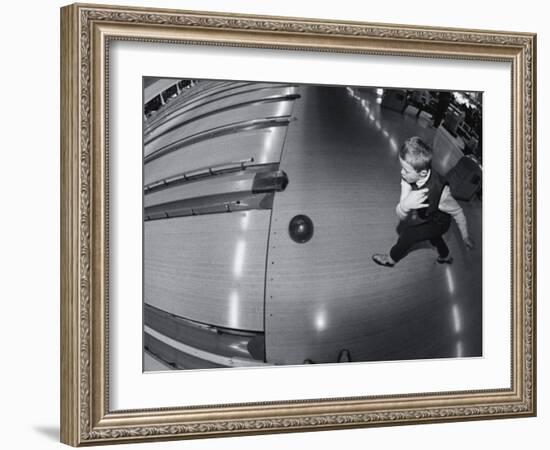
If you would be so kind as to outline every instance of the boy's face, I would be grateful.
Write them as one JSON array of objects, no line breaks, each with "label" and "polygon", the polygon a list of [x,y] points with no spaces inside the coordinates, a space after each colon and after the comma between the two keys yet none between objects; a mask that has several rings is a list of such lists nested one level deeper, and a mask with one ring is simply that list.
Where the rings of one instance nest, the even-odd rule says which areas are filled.
[{"label": "boy's face", "polygon": [[427,175],[428,171],[424,169],[420,171],[418,171],[407,162],[399,157],[399,161],[401,166],[401,177],[407,182],[411,184],[416,182],[420,179],[425,177]]}]

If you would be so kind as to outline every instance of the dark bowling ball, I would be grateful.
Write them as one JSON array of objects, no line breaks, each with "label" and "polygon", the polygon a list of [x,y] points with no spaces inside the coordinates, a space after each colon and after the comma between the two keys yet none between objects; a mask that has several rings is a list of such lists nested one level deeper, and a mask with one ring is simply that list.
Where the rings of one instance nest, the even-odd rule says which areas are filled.
[{"label": "dark bowling ball", "polygon": [[303,215],[298,215],[291,219],[289,226],[289,234],[292,240],[298,243],[306,243],[312,238],[314,229],[313,223],[311,219],[307,216]]}]

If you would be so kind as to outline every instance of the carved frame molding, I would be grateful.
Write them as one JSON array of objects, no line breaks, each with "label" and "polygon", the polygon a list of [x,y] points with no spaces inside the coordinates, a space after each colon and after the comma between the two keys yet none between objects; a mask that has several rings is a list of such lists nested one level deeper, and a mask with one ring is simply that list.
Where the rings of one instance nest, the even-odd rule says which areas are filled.
[{"label": "carved frame molding", "polygon": [[[61,287],[62,295],[61,370],[61,431],[62,441],[73,446],[134,441],[299,431],[395,424],[430,423],[445,421],[530,416],[536,414],[536,307],[536,247],[535,96],[536,38],[535,34],[360,23],[338,23],[333,21],[86,5],[70,5],[61,10],[62,96],[62,136]],[[309,51],[348,52],[418,57],[508,61],[512,64],[513,79],[512,94],[512,249],[512,387],[501,390],[413,394],[404,396],[347,398],[151,410],[111,412],[108,407],[108,251],[108,112],[105,108],[109,43],[113,40],[127,40],[187,43]]]}]

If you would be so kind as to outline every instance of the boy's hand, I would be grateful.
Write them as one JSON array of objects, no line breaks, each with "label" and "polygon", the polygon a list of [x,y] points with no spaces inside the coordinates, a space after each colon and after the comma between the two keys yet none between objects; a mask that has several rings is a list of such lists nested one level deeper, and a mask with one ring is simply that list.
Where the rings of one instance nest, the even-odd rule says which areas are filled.
[{"label": "boy's hand", "polygon": [[475,243],[468,237],[467,237],[463,239],[463,241],[466,247],[470,250],[474,249],[475,247]]},{"label": "boy's hand", "polygon": [[428,189],[426,188],[417,190],[411,191],[400,203],[402,209],[406,212],[412,210],[424,208],[429,206],[428,203],[423,203],[427,197],[427,193]]}]

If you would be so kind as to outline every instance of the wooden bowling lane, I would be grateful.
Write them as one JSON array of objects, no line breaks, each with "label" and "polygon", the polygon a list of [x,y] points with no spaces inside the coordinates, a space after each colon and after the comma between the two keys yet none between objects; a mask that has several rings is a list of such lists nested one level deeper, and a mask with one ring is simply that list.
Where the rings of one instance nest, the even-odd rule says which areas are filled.
[{"label": "wooden bowling lane", "polygon": [[[375,104],[369,112],[343,88],[306,87],[300,89],[301,99],[297,100],[294,111],[298,120],[290,123],[280,168],[288,174],[289,184],[286,190],[275,196],[269,242],[266,282],[266,360],[276,364],[300,364],[307,359],[317,362],[336,362],[341,349],[349,350],[353,361],[481,356],[481,206],[477,207],[478,219],[469,223],[479,248],[471,253],[464,252],[454,225],[445,237],[456,261],[452,266],[435,264],[435,249],[422,246],[411,253],[393,269],[376,266],[371,260],[372,253],[388,251],[397,239],[395,207],[399,197],[398,147],[405,138],[423,133],[429,138],[434,132],[418,125],[414,119]],[[310,217],[314,225],[314,234],[310,241],[300,245],[289,238],[288,229],[290,220],[299,213]]]},{"label": "wooden bowling lane", "polygon": [[229,125],[269,117],[282,117],[290,115],[294,100],[282,96],[279,101],[267,101],[255,104],[251,104],[213,111],[207,116],[185,122],[176,128],[171,129],[145,145],[145,156],[152,154],[190,136],[196,135],[210,130]]},{"label": "wooden bowling lane", "polygon": [[262,168],[255,167],[245,170],[207,177],[197,181],[180,184],[165,189],[161,189],[144,195],[144,207],[147,208],[151,206],[163,204],[180,200],[233,193],[242,193],[252,191],[255,176]]},{"label": "wooden bowling lane", "polygon": [[[145,134],[147,134],[159,126],[177,115],[182,106],[194,102],[198,103],[210,97],[215,96],[229,89],[235,89],[249,83],[237,83],[230,81],[220,81],[200,80],[200,82],[194,85],[191,89],[187,89],[174,99],[170,99],[156,114],[147,119],[144,130]],[[158,95],[158,91],[152,85],[148,88],[145,88],[145,94],[144,99],[147,103],[151,98],[147,95],[148,91],[152,94]],[[167,79],[160,79],[161,82]]]},{"label": "wooden bowling lane", "polygon": [[166,312],[201,323],[227,328],[260,331],[264,330],[264,284],[267,238],[271,210],[252,210],[237,212],[149,221],[144,223],[144,297],[145,303]]},{"label": "wooden bowling lane", "polygon": [[245,161],[250,161],[256,164],[262,164],[274,162],[279,162],[282,147],[286,133],[286,126],[274,126],[270,127],[248,130],[213,137],[192,145],[186,146],[146,163],[144,169],[144,186],[170,177],[202,168]]},{"label": "wooden bowling lane", "polygon": [[232,109],[237,105],[252,105],[256,102],[284,97],[295,93],[296,88],[291,86],[271,84],[254,84],[243,86],[236,82],[234,89],[226,89],[216,95],[210,95],[200,99],[187,99],[179,108],[169,115],[153,129],[145,132],[145,143],[147,144],[168,131],[188,122],[220,110],[227,109]]}]

